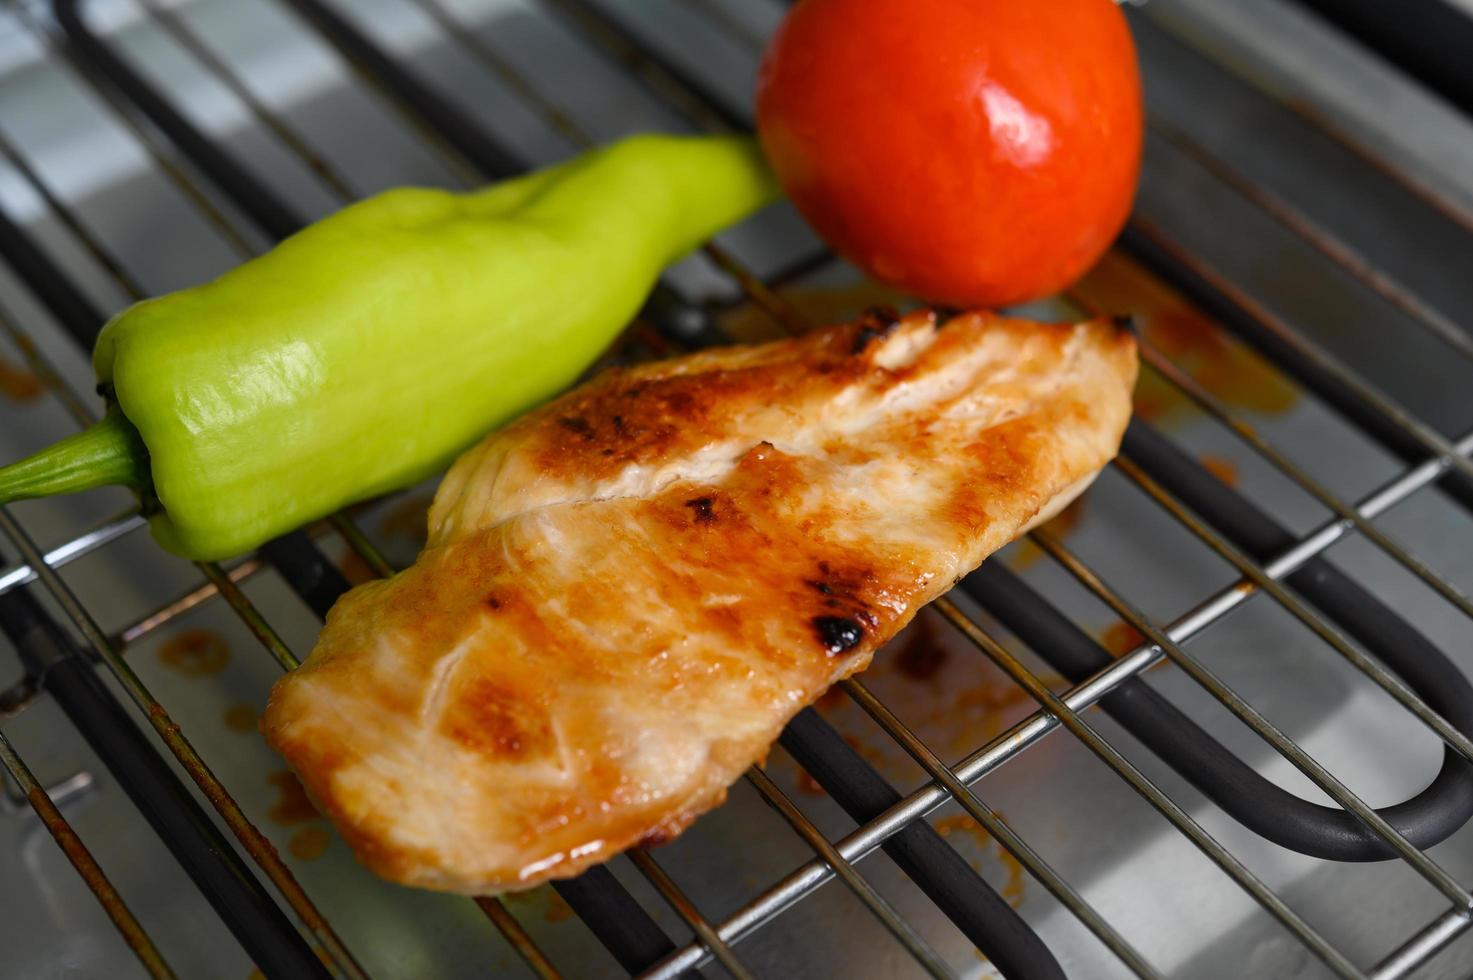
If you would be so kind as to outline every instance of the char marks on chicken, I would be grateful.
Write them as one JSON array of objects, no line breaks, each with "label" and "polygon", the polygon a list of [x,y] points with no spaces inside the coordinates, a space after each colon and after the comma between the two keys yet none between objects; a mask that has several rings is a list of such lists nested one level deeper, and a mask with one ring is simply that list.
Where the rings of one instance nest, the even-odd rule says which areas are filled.
[{"label": "char marks on chicken", "polygon": [[642,366],[613,369],[488,437],[454,464],[431,509],[429,542],[417,562],[394,578],[357,587],[335,607],[308,662],[275,686],[264,729],[362,859],[384,877],[422,887],[482,895],[568,876],[642,841],[668,839],[724,799],[728,786],[766,753],[786,722],[836,681],[856,672],[921,608],[997,549],[1068,503],[1115,454],[1129,415],[1137,359],[1133,337],[1108,320],[1049,326],[980,312],[951,314],[942,330],[929,310],[896,319],[873,316],[785,341],[713,350]]}]

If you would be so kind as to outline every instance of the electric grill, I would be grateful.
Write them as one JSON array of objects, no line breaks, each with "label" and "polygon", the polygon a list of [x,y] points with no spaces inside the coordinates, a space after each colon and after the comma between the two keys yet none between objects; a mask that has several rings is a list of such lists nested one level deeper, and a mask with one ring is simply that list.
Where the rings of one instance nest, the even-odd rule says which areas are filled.
[{"label": "electric grill", "polygon": [[[1122,455],[1077,508],[996,557],[930,610],[862,675],[796,718],[769,759],[679,840],[525,895],[471,900],[397,889],[359,869],[252,729],[270,682],[307,652],[321,617],[350,583],[412,560],[429,486],[331,518],[226,566],[188,564],[153,547],[125,493],[103,492],[0,509],[0,625],[10,686],[0,696],[0,759],[11,779],[0,802],[4,975],[362,976],[890,976],[1461,977],[1473,970],[1473,694],[1467,589],[1473,581],[1473,433],[1467,432],[1473,344],[1461,314],[1473,298],[1473,131],[1456,52],[1473,50],[1473,15],[1460,0],[1415,0],[1388,12],[1359,2],[1156,0],[1132,12],[1152,117],[1137,213],[1101,272],[1030,313],[1064,319],[1098,311],[1135,316],[1144,340],[1141,400]],[[86,353],[105,318],[131,300],[213,276],[353,198],[401,183],[466,186],[507,176],[630,130],[747,129],[751,72],[782,5],[764,0],[194,0],[6,0],[0,21],[0,451],[11,458],[61,437],[98,413]],[[851,314],[877,296],[781,208],[731,232],[670,272],[608,360],[655,356]]]}]

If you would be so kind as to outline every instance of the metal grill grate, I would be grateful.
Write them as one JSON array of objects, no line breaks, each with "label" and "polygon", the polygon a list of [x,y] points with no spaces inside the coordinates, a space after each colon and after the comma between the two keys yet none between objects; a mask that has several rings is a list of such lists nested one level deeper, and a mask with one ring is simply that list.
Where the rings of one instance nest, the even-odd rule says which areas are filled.
[{"label": "metal grill grate", "polygon": [[[806,709],[785,731],[780,745],[858,827],[837,836],[837,814],[801,798],[773,768],[751,770],[746,781],[809,849],[807,861],[717,914],[699,899],[709,867],[693,847],[630,854],[631,876],[602,868],[553,887],[622,968],[662,978],[717,965],[734,976],[750,976],[755,937],[778,931],[835,876],[886,932],[915,969],[943,977],[964,971],[951,937],[962,936],[1008,976],[1062,976],[1060,957],[1037,924],[1064,909],[1078,924],[1047,930],[1071,949],[1071,972],[1199,975],[1180,962],[1164,967],[1151,929],[1061,868],[1028,820],[1001,814],[988,774],[1042,752],[1060,728],[1127,785],[1325,969],[1340,976],[1404,977],[1426,965],[1473,924],[1473,864],[1455,836],[1473,814],[1473,691],[1456,664],[1390,599],[1327,560],[1332,547],[1360,540],[1444,606],[1462,632],[1473,609],[1446,563],[1426,561],[1377,519],[1431,487],[1473,511],[1473,433],[1456,441],[1389,396],[1239,282],[1142,213],[1119,242],[1141,290],[1173,289],[1209,317],[1222,357],[1256,352],[1279,377],[1402,465],[1368,492],[1345,493],[1276,439],[1253,410],[1230,405],[1195,362],[1146,326],[1143,357],[1155,380],[1239,442],[1247,465],[1278,473],[1330,516],[1294,532],[1213,474],[1150,419],[1131,424],[1112,494],[1152,509],[1142,525],[1195,542],[1221,564],[1186,563],[1187,612],[1171,616],[1124,581],[1130,574],[1049,526],[1030,535],[1053,577],[993,560],[933,610],[1038,707],[1004,731],[971,743],[957,763],[869,678],[843,683],[846,699],[917,769],[903,793],[894,767],[853,748],[824,714]],[[233,568],[199,565],[205,581],[110,632],[100,626],[92,591],[67,584],[58,569],[126,546],[143,521],[129,512],[90,525],[69,518],[65,543],[43,550],[16,510],[0,509],[0,529],[20,561],[0,574],[0,624],[28,672],[0,709],[8,720],[45,691],[62,707],[250,957],[270,976],[387,974],[411,967],[366,938],[355,910],[314,897],[232,794],[240,792],[145,684],[126,653],[220,597],[283,670],[298,665],[290,632],[245,590],[270,570],[319,618],[349,585],[333,555],[346,547],[370,574],[393,568],[352,514],[277,540]],[[49,5],[10,2],[4,19],[79,84],[237,260],[300,228],[309,211],[350,201],[360,183],[236,69],[186,8],[57,0]],[[1259,595],[1348,666],[1321,656],[1314,669],[1398,702],[1402,727],[1443,744],[1439,774],[1409,800],[1377,809],[1299,742],[1231,684],[1221,659],[1185,647]],[[379,6],[286,0],[269,14],[336,57],[433,159],[444,179],[463,184],[509,176],[535,160],[445,85],[448,75],[388,41]],[[777,10],[709,1],[663,11],[689,27],[679,49],[638,9],[588,0],[543,0],[522,12],[625,73],[657,110],[702,128],[742,129],[749,123],[726,88],[695,66],[754,49]],[[790,289],[840,267],[801,236],[775,257],[771,234],[733,235],[667,277],[612,355],[631,358],[720,342],[732,327],[770,334],[809,326]],[[87,350],[104,320],[88,270],[118,300],[143,296],[139,256],[117,254],[0,121],[0,158],[37,203],[40,219],[27,226],[0,206],[0,255],[62,333]],[[1331,866],[1396,858],[1419,879],[1428,916],[1389,945],[1347,951],[1354,927],[1310,914],[1245,857],[1198,801],[1209,801],[1263,841]],[[1343,274],[1405,315],[1466,379],[1473,341],[1437,304],[1342,236],[1160,115],[1151,133]],[[433,0],[403,0],[400,13],[495,84],[518,117],[506,125],[570,149],[610,135],[563,106],[556,73],[531,70],[463,12]],[[202,129],[148,58],[160,41],[191,60],[316,188],[291,195],[257,153]],[[164,958],[7,739],[0,739],[0,758],[150,973],[167,975]],[[926,817],[948,803],[975,820],[1047,893],[1019,913]],[[19,353],[75,423],[91,421],[94,402],[70,384],[54,345],[7,301],[0,322]],[[1254,770],[1204,717],[1224,707],[1335,805],[1301,799]],[[575,964],[538,941],[512,902],[482,898],[474,902],[535,974],[554,977]],[[1060,312],[1144,313],[1089,280],[1052,308]],[[1094,600],[1136,638],[1112,653],[1078,625]],[[120,688],[224,825],[223,833],[119,703]],[[1173,689],[1142,675],[1167,660],[1199,690]],[[877,850],[910,878],[912,891],[878,880]],[[1381,168],[1396,193],[1426,197],[1397,167]],[[92,26],[103,10],[130,22],[113,31]],[[84,648],[56,620],[43,595],[80,634]],[[1143,40],[1163,30],[1151,19],[1136,17]],[[864,920],[845,918],[837,932],[865,932]],[[93,661],[100,660],[117,685],[101,684]],[[926,899],[945,919],[914,914]],[[1052,685],[1040,662],[1065,678]]]}]

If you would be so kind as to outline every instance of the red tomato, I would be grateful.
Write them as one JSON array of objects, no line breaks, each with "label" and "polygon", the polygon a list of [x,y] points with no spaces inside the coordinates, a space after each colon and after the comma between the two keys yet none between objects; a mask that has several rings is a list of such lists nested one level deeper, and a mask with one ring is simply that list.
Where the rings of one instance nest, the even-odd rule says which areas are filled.
[{"label": "red tomato", "polygon": [[1126,220],[1138,176],[1143,136],[1143,113],[1136,57],[1126,20],[1111,0],[800,0],[777,30],[760,69],[757,96],[758,129],[767,154],[798,209],[836,250],[874,277],[928,300],[959,306],[999,306],[1049,295],[1074,281],[1100,257]]}]

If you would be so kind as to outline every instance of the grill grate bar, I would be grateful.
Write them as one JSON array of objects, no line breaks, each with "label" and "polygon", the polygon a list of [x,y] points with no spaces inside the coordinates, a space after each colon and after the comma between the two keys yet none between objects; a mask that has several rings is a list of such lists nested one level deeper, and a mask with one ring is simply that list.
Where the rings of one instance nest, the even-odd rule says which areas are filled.
[{"label": "grill grate bar", "polygon": [[[1366,141],[1365,137],[1355,133],[1328,114],[1318,110],[1310,100],[1286,94],[1255,74],[1243,73],[1237,76],[1254,90],[1320,133],[1339,147],[1375,169],[1379,174],[1412,194],[1452,222],[1473,232],[1473,215],[1463,206],[1452,199],[1442,190],[1394,162],[1383,152],[1385,148]],[[1174,38],[1208,61],[1219,64],[1224,62],[1206,47],[1196,43],[1190,34],[1172,31]],[[1147,13],[1147,19],[1157,22],[1157,27],[1166,27],[1167,20]],[[1150,9],[1142,4],[1136,4],[1146,10]]]},{"label": "grill grate bar", "polygon": [[905,947],[926,972],[939,980],[951,976],[942,960],[880,894],[833,845],[828,839],[767,774],[757,765],[747,771],[746,778],[762,796],[819,855],[827,865]]},{"label": "grill grate bar", "polygon": [[1153,115],[1149,120],[1152,131],[1241,196],[1249,201],[1299,238],[1465,357],[1473,359],[1473,337],[1446,314],[1414,293],[1349,244],[1316,222],[1293,204],[1243,175],[1220,158],[1213,155],[1183,131]]},{"label": "grill grate bar", "polygon": [[[1041,529],[1032,533],[1032,540],[1113,611],[1165,652],[1166,656],[1343,807],[1357,816],[1456,906],[1467,907],[1473,903],[1473,896],[1439,865],[1412,844],[1386,820],[1205,666],[1173,641],[1141,611],[1095,573],[1052,533]],[[1122,468],[1148,492],[1155,490],[1165,493],[1130,461],[1122,460]],[[1265,577],[1266,584],[1282,593],[1282,587]],[[1233,550],[1222,541],[1224,552]]]},{"label": "grill grate bar", "polygon": [[94,894],[102,908],[149,974],[156,978],[173,978],[174,974],[151,939],[129,909],[89,850],[5,735],[0,731],[0,763],[16,782],[39,818],[85,883]]},{"label": "grill grate bar", "polygon": [[1473,925],[1473,917],[1468,912],[1455,910],[1445,912],[1375,967],[1370,974],[1371,980],[1397,980],[1409,974],[1427,961]]},{"label": "grill grate bar", "polygon": [[1328,489],[1266,440],[1249,424],[1238,417],[1194,379],[1158,349],[1142,338],[1139,345],[1143,357],[1155,371],[1281,472],[1322,504],[1353,525],[1357,532],[1430,587],[1466,616],[1473,618],[1473,602],[1446,578],[1400,546],[1362,514]]},{"label": "grill grate bar", "polygon": [[491,897],[481,896],[474,899],[476,904],[510,943],[529,968],[543,980],[559,980],[559,973],[515,917],[501,900]]},{"label": "grill grate bar", "polygon": [[[841,682],[846,693],[874,720],[981,825],[1055,895],[1057,899],[1139,977],[1158,977],[1162,976],[1030,846],[1006,822],[998,812],[983,802],[931,749],[858,679],[851,677]],[[954,605],[946,600],[946,606],[960,616]]]},{"label": "grill grate bar", "polygon": [[[1446,440],[1442,440],[1444,448],[1440,450],[1437,446],[1430,447],[1436,457],[1432,460],[1422,464],[1404,474],[1395,481],[1393,481],[1393,486],[1400,486],[1405,488],[1405,494],[1401,497],[1397,497],[1394,499],[1385,496],[1390,490],[1390,488],[1386,488],[1374,495],[1370,499],[1372,503],[1379,500],[1384,502],[1383,510],[1397,502],[1405,496],[1427,484],[1433,482],[1450,468],[1468,468],[1467,461],[1457,457],[1452,453],[1460,453],[1466,451],[1464,448],[1460,447],[1455,450],[1451,447],[1446,445]],[[742,287],[748,298],[751,301],[756,305],[774,314],[776,319],[781,323],[788,314],[790,309],[785,303],[763,284],[749,273],[739,264],[728,255],[721,251],[718,246],[707,252],[718,265],[734,276]],[[1420,934],[1411,941],[1399,951],[1381,965],[1377,967],[1377,976],[1381,976],[1384,969],[1402,969],[1393,962],[1398,956],[1410,957],[1419,955],[1420,959],[1408,959],[1407,961],[1410,965],[1405,967],[1407,970],[1423,961],[1433,953],[1444,943],[1459,931],[1462,927],[1453,928],[1455,924],[1450,924],[1447,917],[1449,915],[1453,915],[1457,917],[1456,913],[1448,913],[1434,923],[1432,927]],[[1345,534],[1349,533],[1350,529],[1358,523],[1357,518],[1368,518],[1373,515],[1369,506],[1363,511],[1351,512],[1355,515],[1353,517],[1341,512],[1341,508],[1346,507],[1342,503],[1339,508],[1332,507],[1341,516],[1341,520],[1327,528],[1323,528],[1304,542],[1281,557],[1280,561],[1297,552],[1304,552],[1304,554],[1297,560],[1301,562],[1311,555],[1318,553]],[[1036,719],[1042,721],[1042,725],[1038,732],[1038,735],[1032,738],[1025,744],[1019,744],[1015,745],[1007,751],[1005,755],[999,756],[997,760],[993,765],[999,764],[1005,758],[1007,758],[1020,752],[1035,741],[1044,734],[1056,727],[1062,722],[1065,727],[1071,727],[1069,723],[1069,718],[1064,716],[1068,713],[1060,714],[1056,711],[1052,715],[1046,710],[1042,710],[1020,725],[1015,727],[1014,731],[1028,726]],[[1145,656],[1141,657],[1137,659],[1137,665],[1132,669],[1124,670],[1119,673],[1119,677],[1114,683],[1118,684],[1121,681],[1137,674],[1148,666],[1160,661],[1163,655],[1159,650],[1150,650],[1149,645],[1136,651],[1128,659],[1135,658],[1144,652]],[[1237,589],[1239,593],[1239,597],[1235,599],[1230,599],[1225,603],[1219,602],[1217,605],[1218,611],[1200,623],[1196,629],[1204,628],[1217,618],[1224,614],[1231,608],[1235,608],[1238,603],[1246,599],[1255,589],[1251,588],[1243,589],[1241,582]],[[827,876],[832,873],[822,861],[815,860],[795,874],[801,875],[813,868],[817,868],[818,872],[813,884],[804,890],[803,893],[810,890],[818,884],[827,879]],[[1435,588],[1438,588],[1436,582],[1440,582],[1447,587],[1448,591],[1453,593],[1449,595],[1441,589],[1437,590],[1443,592],[1444,596],[1457,604],[1453,597],[1455,596],[1463,602],[1458,607],[1467,613],[1467,600],[1464,599],[1443,580],[1434,573],[1430,573],[1436,581],[1434,581],[1423,575],[1424,582],[1426,581]],[[548,0],[549,5],[561,8],[574,8],[587,7],[588,5],[579,0]],[[835,850],[841,857],[845,857],[845,842],[851,841],[856,838],[864,834],[867,828],[873,826],[875,822],[871,822],[862,826],[856,833],[845,839]],[[637,44],[634,44],[632,48],[632,56],[637,60],[643,62],[654,56]],[[980,759],[987,752],[987,748],[996,748],[1003,745],[1007,740],[1007,735],[1000,739],[995,740],[987,747],[970,757],[968,761]],[[1108,675],[1111,671],[1107,670],[1099,673],[1096,677],[1089,681],[1084,685],[1080,685],[1070,692],[1071,695],[1082,690],[1091,684],[1097,684],[1100,679]],[[921,791],[922,794],[931,789],[936,789],[937,805],[948,798],[946,793],[942,792],[933,782],[926,790]],[[1273,582],[1278,576],[1274,575],[1273,571],[1275,563],[1270,563],[1266,569],[1257,569],[1267,577],[1266,581]],[[428,8],[433,7],[438,8],[438,3],[434,0],[414,0],[422,7]],[[1305,551],[1304,546],[1306,543],[1322,538],[1322,542],[1315,548]],[[958,768],[956,774],[958,778],[966,779],[967,766],[965,764]],[[1107,758],[1106,761],[1110,763],[1129,782],[1130,778],[1127,774]],[[713,931],[712,933],[716,938],[719,944],[721,934],[729,932],[724,926],[719,932]],[[1342,963],[1338,965],[1335,962],[1327,961],[1334,968],[1343,973],[1342,966],[1347,966],[1348,964]],[[1419,425],[1415,419],[1408,416],[1404,420],[1400,419],[1393,419],[1396,421],[1409,421],[1414,425]],[[869,845],[869,848],[865,849],[864,853],[884,839],[882,836]],[[1154,804],[1156,802],[1138,786],[1135,788],[1144,795]],[[1279,574],[1287,574],[1294,567],[1298,567],[1296,564],[1291,567],[1285,567]],[[1212,601],[1210,601],[1193,612],[1201,612],[1204,608],[1212,606]],[[50,572],[43,565],[36,563],[32,563],[34,567],[43,568],[43,578],[45,572]],[[1075,718],[1073,720],[1088,730],[1089,726],[1081,720]],[[986,771],[990,771],[990,766],[986,770],[978,771],[976,775],[969,778],[974,779],[979,777]],[[269,633],[270,627],[262,618],[261,623]],[[1028,688],[1028,685],[1015,676],[1014,679],[1018,681],[1023,687]],[[960,612],[951,607],[951,612],[958,616],[963,616]],[[1359,975],[1354,972],[1354,967],[1350,965],[1350,973],[1343,975]],[[1291,929],[1296,928],[1293,923],[1285,919],[1286,924],[1290,926]],[[1040,700],[1045,709],[1051,707],[1047,702]],[[1442,937],[1440,942],[1435,945],[1428,945],[1440,937]],[[297,0],[292,0],[294,6],[300,6],[303,4]],[[968,626],[975,630],[977,629],[976,625],[966,621]],[[1026,673],[1026,668],[1023,668],[1021,664],[1017,664],[1018,668]],[[1103,690],[1094,696],[1097,698],[1106,692]],[[793,880],[795,876],[790,876],[784,882],[789,882]],[[701,954],[698,948],[695,954],[698,960]],[[1102,746],[1108,749],[1108,744],[1100,740]],[[1323,950],[1316,949],[1316,954],[1323,955]],[[916,799],[919,794],[912,794],[911,800]],[[903,807],[910,805],[908,801],[900,805]],[[592,16],[596,17],[603,16],[593,12]],[[1169,805],[1169,801],[1163,795],[1161,799],[1166,801]],[[647,855],[641,855],[645,860],[649,860]],[[1310,353],[1315,353],[1314,349],[1309,347]],[[1035,683],[1039,683],[1036,677],[1032,677]],[[1184,619],[1190,618],[1192,614],[1188,614]],[[1455,930],[1451,933],[1447,932],[1450,928]],[[1328,950],[1331,954],[1336,955],[1333,950]],[[223,576],[224,572],[215,571]],[[154,5],[150,2],[147,6],[151,7]],[[1394,973],[1388,973],[1385,975],[1397,975]],[[773,914],[781,909],[774,909]],[[348,534],[344,532],[344,537],[347,538]],[[707,928],[710,929],[709,923],[706,923]],[[287,651],[287,656],[291,656],[289,651]],[[1098,734],[1093,735],[1098,740]],[[1093,750],[1095,746],[1091,744],[1090,746]],[[942,610],[945,614],[945,609],[943,606]],[[4,520],[9,520],[7,515]],[[1408,556],[1411,561],[1416,561]],[[1035,693],[1030,689],[1030,694]],[[669,70],[662,67],[661,70]],[[675,79],[679,84],[679,78]],[[1464,440],[1465,444],[1470,440]],[[1288,745],[1294,745],[1291,741]],[[1454,887],[1458,887],[1454,881]],[[719,959],[720,958],[719,951],[717,951]],[[1269,898],[1273,897],[1270,892]],[[659,870],[657,864],[655,869]],[[408,116],[414,113],[407,113]],[[701,98],[698,94],[696,98]],[[1435,437],[1435,432],[1431,434]],[[227,579],[225,584],[229,584]],[[649,862],[653,865],[653,860]],[[1302,934],[1300,938],[1305,938]],[[1188,837],[1192,836],[1189,832]],[[760,903],[761,898],[757,899]],[[701,932],[698,928],[697,933]],[[1074,734],[1079,735],[1077,731]],[[738,913],[739,916],[744,913]],[[384,568],[388,568],[385,564]],[[1411,569],[1415,572],[1415,568]],[[963,627],[964,631],[967,627]],[[1006,655],[1006,651],[1002,652]],[[1049,697],[1053,697],[1050,693]],[[1197,828],[1199,832],[1201,828]],[[767,894],[771,894],[770,890]],[[1465,897],[1467,893],[1463,893]],[[1270,911],[1274,911],[1271,907]],[[695,914],[699,917],[699,913]]]},{"label": "grill grate bar", "polygon": [[661,896],[693,930],[701,943],[735,980],[752,980],[753,976],[736,956],[732,949],[662,867],[654,859],[646,847],[638,846],[626,852],[627,857],[646,879],[654,886]]},{"label": "grill grate bar", "polygon": [[1185,836],[1296,936],[1315,955],[1339,976],[1350,978],[1364,977],[1361,971],[1276,895],[1265,884],[1111,745],[1013,655],[978,627],[950,602],[932,604],[1040,704],[1165,817]]},{"label": "grill grate bar", "polygon": [[156,0],[136,0],[147,16],[193,57],[210,71],[247,108],[251,115],[306,164],[340,200],[353,200],[358,196],[337,169],[322,155],[314,151],[298,131],[269,109],[225,63],[179,16]]},{"label": "grill grate bar", "polygon": [[1430,454],[1453,470],[1447,489],[1464,507],[1473,508],[1473,463],[1442,436],[1294,330],[1289,324],[1175,243],[1154,223],[1136,218],[1121,236],[1118,247],[1172,284],[1223,325],[1292,376],[1303,387],[1317,394],[1395,455],[1413,463]]},{"label": "grill grate bar", "polygon": [[592,40],[613,60],[643,84],[657,100],[669,104],[704,131],[715,132],[741,131],[747,128],[746,121],[727,107],[718,96],[643,45],[611,17],[587,0],[540,0],[539,6],[572,28],[575,32]]},{"label": "grill grate bar", "polygon": [[200,563],[200,567],[215,590],[237,613],[249,630],[284,671],[290,671],[300,665],[300,661],[264,617],[245,596],[239,585],[225,570],[215,563]]},{"label": "grill grate bar", "polygon": [[54,367],[30,336],[16,327],[16,317],[0,302],[0,327],[19,351],[27,366],[41,382],[43,387],[51,391],[71,417],[80,424],[85,424],[90,412],[88,405],[64,383]]},{"label": "grill grate bar", "polygon": [[[215,584],[207,582],[119,630],[113,639],[119,648],[124,650],[146,636],[218,594]],[[258,558],[250,558],[230,568],[227,573],[230,579],[237,584],[247,580],[266,567],[266,563]]]},{"label": "grill grate bar", "polygon": [[0,129],[0,155],[37,193],[46,207],[87,251],[92,257],[125,292],[131,295],[141,295],[146,291],[110,250],[91,233],[72,208],[59,198],[49,184],[31,165]]},{"label": "grill grate bar", "polygon": [[75,595],[54,570],[45,564],[42,553],[6,507],[0,507],[0,529],[37,573],[40,582],[83,635],[136,705],[144,712],[153,728],[214,806],[250,856],[262,868],[305,925],[349,976],[366,976],[270,844],[251,823],[238,804],[193,747],[187,737],[119,653]]},{"label": "grill grate bar", "polygon": [[[1301,921],[1294,918],[1292,912],[1270,892],[1254,879],[1251,879],[1251,873],[1247,872],[1246,868],[1239,867],[1240,875],[1229,865],[1223,863],[1221,859],[1225,858],[1230,861],[1235,861],[1230,854],[1205,837],[1205,832],[1200,831],[1200,827],[1195,828],[1197,832],[1203,833],[1204,839],[1199,840],[1189,827],[1184,825],[1173,819],[1179,829],[1201,847],[1244,887],[1272,912],[1303,940],[1310,946],[1313,951],[1323,959],[1334,969],[1338,971],[1343,967],[1348,966],[1348,961],[1342,962],[1337,961],[1339,954],[1330,947]],[[1433,864],[1422,854],[1413,848],[1397,835],[1397,849],[1402,852],[1404,857],[1411,862],[1441,890],[1448,894],[1455,902],[1465,905],[1467,893],[1453,880]],[[752,277],[751,281],[745,281],[741,282],[745,296],[773,316],[780,326],[787,326],[791,332],[791,324],[794,318],[790,316],[790,309],[781,299]],[[1416,419],[1406,416],[1403,420],[1415,429],[1420,429],[1419,435],[1430,438],[1435,441],[1428,447],[1439,453],[1446,460],[1450,447],[1441,439],[1441,445],[1436,444],[1440,437],[1425,428]],[[1423,711],[1427,715],[1435,717],[1435,713],[1407,690],[1408,700],[1404,704],[1422,717]],[[1342,646],[1353,654],[1359,653],[1340,640],[1337,634],[1325,627],[1323,632],[1316,628],[1316,632],[1321,632],[1322,637],[1340,649]],[[1467,741],[1462,735],[1443,722],[1442,726],[1439,730],[1439,734],[1445,734],[1452,742]],[[1359,804],[1359,815],[1373,823],[1381,819],[1356,798],[1355,803]],[[937,604],[939,609],[945,614],[949,612],[954,613],[965,623],[965,617],[955,607],[945,608],[950,605],[949,600],[940,600]],[[1302,753],[1297,746],[1293,746],[1293,750],[1299,755],[1303,757],[1302,761],[1313,767],[1315,763]],[[1452,465],[1467,467],[1473,473],[1473,465],[1468,464],[1466,460],[1458,459],[1452,461]],[[689,87],[690,79],[682,73],[676,71],[671,73],[680,81],[686,83]],[[1319,622],[1311,623],[1305,616],[1313,617],[1301,606],[1298,611],[1304,614],[1299,617],[1312,625]],[[1395,835],[1395,831],[1381,820],[1381,826],[1376,828]],[[1332,776],[1322,770],[1317,774],[1329,780],[1334,781]],[[736,263],[728,262],[722,264],[729,271],[733,271],[730,267]],[[1387,675],[1386,680],[1394,685],[1400,683]],[[1127,776],[1127,780],[1137,789],[1142,788]],[[1349,802],[1349,791],[1336,784],[1338,788],[1343,790]],[[1259,732],[1272,740],[1270,733],[1266,730]],[[1157,800],[1151,798],[1148,794],[1144,794],[1154,804],[1158,804]],[[1207,846],[1209,842],[1216,848],[1215,852]],[[1292,747],[1293,743],[1286,739],[1282,740]],[[1287,599],[1287,595],[1280,590],[1280,595]],[[1231,709],[1235,706],[1230,702],[1226,702]],[[1368,666],[1375,666],[1369,661],[1365,661]],[[1161,802],[1168,802],[1163,795]],[[736,271],[741,272],[739,265]],[[1269,582],[1265,577],[1264,581]],[[665,67],[662,63],[661,68]]]},{"label": "grill grate bar", "polygon": [[55,37],[22,0],[7,0],[7,8],[28,33],[39,41],[47,52],[69,67],[97,95],[105,102],[115,118],[129,131],[138,145],[180,193],[184,195],[235,251],[243,257],[251,256],[253,248],[219,207],[170,156],[166,143],[159,134],[136,115],[133,108],[96,68]]},{"label": "grill grate bar", "polygon": [[379,550],[350,517],[341,511],[328,517],[327,522],[344,540],[355,553],[365,561],[371,571],[380,578],[390,578],[396,571]]},{"label": "grill grate bar", "polygon": [[[144,526],[147,521],[134,510],[110,519],[45,553],[46,563],[54,568],[63,567]],[[21,563],[0,574],[0,595],[36,581],[36,574],[29,564]]]},{"label": "grill grate bar", "polygon": [[[1466,758],[1473,762],[1473,740],[1450,724],[1402,681],[1359,650],[1340,632],[1316,614],[1249,558],[1189,512],[1130,458],[1122,457],[1113,464],[1158,504],[1232,565],[1251,583],[1269,594],[1281,605],[1359,670],[1373,681]],[[1047,547],[1063,550],[1054,538]],[[1463,901],[1470,898],[1465,892],[1454,900]]]},{"label": "grill grate bar", "polygon": [[[812,861],[787,876],[734,912],[719,927],[729,939],[755,929],[825,883],[830,875],[821,862]],[[902,801],[836,843],[837,850],[851,861],[858,861],[908,824],[944,804],[951,797],[934,780],[911,793]],[[1040,710],[1008,729],[953,767],[963,783],[973,783],[1028,749],[1060,726],[1056,716]],[[1076,712],[1085,710],[1124,683],[1161,662],[1166,656],[1152,644],[1143,644],[1063,693],[1061,700]],[[1223,589],[1168,625],[1165,632],[1175,643],[1182,643],[1226,615],[1253,594],[1238,583]],[[1357,508],[1370,518],[1379,515],[1435,481],[1447,468],[1437,460],[1430,460],[1385,484],[1358,502]],[[1320,554],[1348,533],[1343,521],[1330,522],[1263,564],[1266,572],[1275,579],[1282,578]],[[699,953],[688,947],[669,962],[682,970],[699,962]],[[1472,432],[1459,441],[1459,452],[1473,453]]]},{"label": "grill grate bar", "polygon": [[[421,101],[432,96],[398,70],[366,39],[361,37],[335,14],[325,10],[314,0],[292,0],[306,18],[325,33],[343,56],[370,75],[370,82],[385,90],[407,111],[422,112]],[[709,242],[704,248],[717,264],[732,270],[747,281],[746,286],[751,289],[756,280],[718,246]],[[477,149],[486,142],[479,138],[468,140],[462,134],[455,145],[488,171],[500,165],[500,161],[485,158]],[[437,106],[434,112],[426,115],[427,120],[439,120],[435,128],[451,125],[469,128],[470,124],[444,106]],[[578,144],[589,145],[592,141],[588,135],[568,121],[566,131]],[[637,869],[647,873],[647,866],[636,862]],[[457,132],[453,129],[441,134],[448,137]],[[675,300],[684,308],[684,301]]]}]

